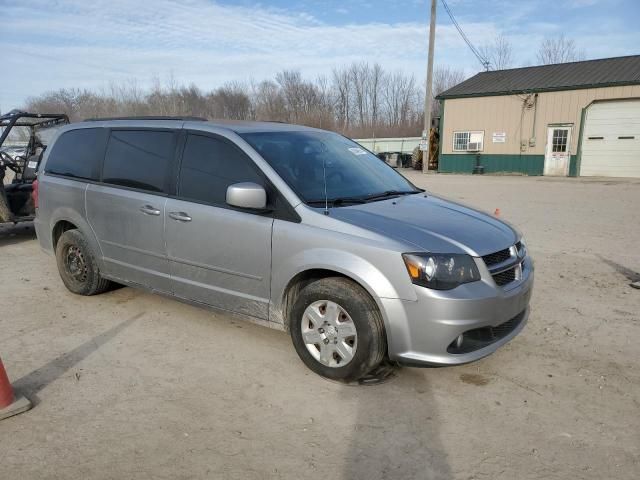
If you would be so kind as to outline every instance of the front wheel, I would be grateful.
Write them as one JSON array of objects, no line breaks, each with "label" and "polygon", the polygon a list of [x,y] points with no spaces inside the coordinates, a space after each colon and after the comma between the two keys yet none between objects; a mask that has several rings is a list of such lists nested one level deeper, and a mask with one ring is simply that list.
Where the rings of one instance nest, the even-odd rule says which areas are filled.
[{"label": "front wheel", "polygon": [[383,359],[386,352],[386,340],[382,318],[379,309],[369,294],[353,281],[340,277],[331,277],[318,280],[307,285],[298,295],[290,312],[290,332],[295,349],[302,360],[313,372],[330,379],[344,381],[352,381],[360,379],[377,366]]}]

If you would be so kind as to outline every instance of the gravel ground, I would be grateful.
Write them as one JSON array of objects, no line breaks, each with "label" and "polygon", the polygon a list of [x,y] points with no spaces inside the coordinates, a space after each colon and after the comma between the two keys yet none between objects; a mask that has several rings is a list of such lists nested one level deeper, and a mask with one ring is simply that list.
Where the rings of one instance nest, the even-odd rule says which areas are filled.
[{"label": "gravel ground", "polygon": [[0,353],[15,387],[37,404],[32,411],[0,422],[0,478],[203,478],[248,479],[321,477],[336,479],[637,479],[640,471],[640,291],[628,286],[640,277],[640,181],[428,175],[404,171],[417,184],[433,192],[500,215],[524,231],[537,268],[530,323],[519,337],[490,357],[470,365],[436,369],[402,368],[395,378],[380,386],[354,387],[331,383],[311,374],[298,359],[288,337],[282,333],[126,287],[96,297],[84,298],[67,293],[59,279],[53,259],[40,251],[31,226],[0,227],[0,270],[1,274]]}]

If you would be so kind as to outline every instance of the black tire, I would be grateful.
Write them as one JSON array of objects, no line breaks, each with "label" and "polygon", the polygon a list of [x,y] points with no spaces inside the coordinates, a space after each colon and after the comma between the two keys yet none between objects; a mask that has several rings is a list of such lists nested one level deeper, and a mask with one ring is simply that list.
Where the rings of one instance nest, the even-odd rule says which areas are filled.
[{"label": "black tire", "polygon": [[68,230],[61,235],[56,246],[56,257],[58,269],[61,278],[68,290],[76,294],[87,296],[99,294],[109,289],[111,282],[101,277],[96,259],[85,237],[77,230]]},{"label": "black tire", "polygon": [[[348,382],[360,379],[376,367],[384,358],[387,348],[386,337],[381,313],[374,301],[364,289],[349,279],[342,277],[328,277],[313,282],[306,286],[298,295],[290,312],[289,326],[293,344],[302,361],[314,372],[329,379]],[[315,302],[325,300],[334,302],[344,309],[355,326],[357,334],[357,346],[352,358],[346,365],[333,367],[324,365],[311,354],[302,336],[302,321],[306,309]]]},{"label": "black tire", "polygon": [[2,183],[2,178],[0,178],[0,223],[7,223],[13,221],[13,215],[10,209],[8,201],[6,194],[5,189]]}]

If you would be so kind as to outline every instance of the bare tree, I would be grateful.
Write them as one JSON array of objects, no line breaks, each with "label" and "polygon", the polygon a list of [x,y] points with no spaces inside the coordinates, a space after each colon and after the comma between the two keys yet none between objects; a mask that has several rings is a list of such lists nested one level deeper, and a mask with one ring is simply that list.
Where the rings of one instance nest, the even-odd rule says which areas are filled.
[{"label": "bare tree", "polygon": [[104,116],[108,115],[108,111],[105,107],[106,102],[96,94],[90,91],[72,88],[49,92],[39,97],[31,98],[27,100],[27,110],[37,112],[58,112],[65,113],[71,119],[76,121],[91,117]]},{"label": "bare tree", "polygon": [[300,71],[284,70],[276,75],[276,81],[285,99],[289,120],[295,123],[308,123],[302,120],[308,119],[310,114],[318,105],[319,101],[317,92],[315,86],[311,83],[304,80],[301,75]]},{"label": "bare tree", "polygon": [[256,120],[275,121],[287,121],[287,116],[286,101],[278,85],[274,81],[268,80],[264,80],[257,85],[254,89],[253,96],[253,100]]},{"label": "bare tree", "polygon": [[454,86],[462,82],[466,77],[464,70],[456,69],[446,66],[438,66],[434,69],[433,90],[434,97]]},{"label": "bare tree", "polygon": [[207,117],[209,113],[205,96],[196,85],[192,84],[191,85],[178,87],[171,93],[173,103],[175,111],[175,115],[193,116],[202,117]]},{"label": "bare tree", "polygon": [[365,63],[353,64],[351,67],[351,80],[353,87],[355,106],[357,117],[359,122],[359,126],[363,127],[367,124],[368,114],[367,89],[369,81],[369,66]]},{"label": "bare tree", "polygon": [[389,126],[398,126],[405,125],[409,120],[412,107],[415,107],[415,80],[413,76],[407,77],[400,73],[396,73],[389,76],[385,86],[384,98],[387,121]]},{"label": "bare tree", "polygon": [[563,33],[559,36],[545,38],[540,45],[537,55],[538,64],[555,64],[582,60],[585,58],[585,54],[583,50],[578,51],[576,46],[574,40],[565,37]]},{"label": "bare tree", "polygon": [[232,82],[226,84],[219,88],[208,94],[207,99],[209,110],[209,116],[215,118],[240,120],[241,119],[246,119],[250,116],[251,110],[251,100],[248,92],[248,88],[245,84],[238,82]]},{"label": "bare tree", "polygon": [[370,115],[369,122],[370,126],[374,127],[378,125],[381,95],[381,91],[387,81],[387,76],[379,64],[375,63],[369,70],[367,90],[367,94],[368,98]]},{"label": "bare tree", "polygon": [[[434,69],[433,82],[433,92],[434,98],[441,93],[462,82],[466,77],[464,70],[456,69],[446,66],[438,66]],[[432,116],[438,116],[440,113],[440,102],[434,101],[432,104]]]},{"label": "bare tree", "polygon": [[492,43],[480,47],[480,53],[490,62],[490,69],[495,70],[500,70],[510,68],[514,62],[512,45],[504,35],[499,35],[494,38]]},{"label": "bare tree", "polygon": [[335,103],[336,119],[343,132],[349,128],[350,124],[350,114],[352,95],[352,80],[349,69],[345,68],[337,69],[337,68],[332,71],[332,84],[335,94]]},{"label": "bare tree", "polygon": [[316,93],[315,98],[316,102],[310,119],[307,124],[313,126],[331,129],[335,128],[335,109],[334,111],[335,99],[334,92],[328,78],[323,75],[317,77],[313,87]]},{"label": "bare tree", "polygon": [[125,115],[138,116],[147,114],[148,106],[145,93],[138,85],[136,79],[131,79],[121,83],[111,82],[107,90],[102,90],[98,95],[104,100],[105,113],[97,113],[96,116],[110,116]]},{"label": "bare tree", "polygon": [[348,68],[334,71],[333,83],[336,90],[338,121],[345,126],[350,125],[368,131],[384,123],[381,112],[384,100],[384,93],[389,76],[379,64],[370,65],[364,62],[351,64]]},{"label": "bare tree", "polygon": [[165,87],[162,83],[159,77],[153,78],[153,85],[150,92],[146,98],[149,110],[157,115],[176,115],[177,109],[173,101],[173,97],[172,93],[175,88],[175,84],[170,85],[169,87]]}]

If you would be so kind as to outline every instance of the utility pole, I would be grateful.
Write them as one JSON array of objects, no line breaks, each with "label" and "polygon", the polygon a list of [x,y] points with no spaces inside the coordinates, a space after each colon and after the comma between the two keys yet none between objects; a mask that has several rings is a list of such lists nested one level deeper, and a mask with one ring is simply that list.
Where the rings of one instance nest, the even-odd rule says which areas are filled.
[{"label": "utility pole", "polygon": [[436,10],[437,0],[431,0],[431,11],[429,35],[428,60],[426,90],[424,110],[424,131],[426,132],[427,140],[427,149],[423,151],[422,157],[423,161],[422,169],[423,173],[427,173],[428,169],[430,149],[430,137],[431,121],[432,99],[432,86],[433,68],[434,46],[436,22]]}]

